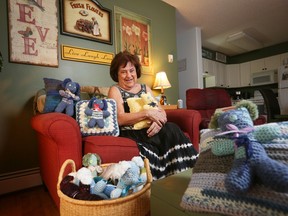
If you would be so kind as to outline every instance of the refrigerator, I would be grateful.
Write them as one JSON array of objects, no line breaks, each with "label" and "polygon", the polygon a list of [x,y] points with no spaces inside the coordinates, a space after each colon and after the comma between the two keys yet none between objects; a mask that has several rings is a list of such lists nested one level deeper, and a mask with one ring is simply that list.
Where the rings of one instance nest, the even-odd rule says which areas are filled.
[{"label": "refrigerator", "polygon": [[288,114],[288,64],[281,66],[278,69],[278,99],[281,111],[281,114]]}]

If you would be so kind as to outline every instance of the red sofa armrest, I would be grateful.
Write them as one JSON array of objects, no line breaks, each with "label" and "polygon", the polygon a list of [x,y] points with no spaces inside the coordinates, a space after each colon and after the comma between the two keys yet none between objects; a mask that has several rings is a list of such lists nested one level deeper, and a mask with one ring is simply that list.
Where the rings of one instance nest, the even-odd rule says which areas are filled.
[{"label": "red sofa armrest", "polygon": [[182,131],[188,133],[193,144],[195,149],[199,152],[199,136],[200,138],[199,126],[201,122],[201,116],[199,112],[195,110],[179,109],[175,109],[177,110],[165,110],[167,115],[167,119],[169,122],[173,122],[175,123],[180,127]]},{"label": "red sofa armrest", "polygon": [[[63,158],[59,158],[59,163],[57,166],[61,167],[62,163],[68,158],[74,160],[77,167],[82,167],[82,139],[79,127],[76,121],[71,117],[62,113],[54,113],[41,114],[33,116],[31,123],[32,127],[37,133],[38,138],[40,146],[44,145],[48,148],[56,148],[59,155],[63,156]],[[54,155],[49,155],[52,157]],[[44,162],[47,163],[47,161]]]},{"label": "red sofa armrest", "polygon": [[[38,140],[38,147],[40,167],[41,176],[43,181],[50,193],[53,199],[59,208],[59,199],[56,188],[59,172],[62,165],[66,159],[72,159],[75,163],[78,170],[82,165],[82,139],[79,127],[76,121],[71,117],[65,114],[59,113],[49,113],[45,114],[39,114],[32,117],[31,122],[31,126],[36,132]],[[64,173],[68,172],[68,170]]]}]

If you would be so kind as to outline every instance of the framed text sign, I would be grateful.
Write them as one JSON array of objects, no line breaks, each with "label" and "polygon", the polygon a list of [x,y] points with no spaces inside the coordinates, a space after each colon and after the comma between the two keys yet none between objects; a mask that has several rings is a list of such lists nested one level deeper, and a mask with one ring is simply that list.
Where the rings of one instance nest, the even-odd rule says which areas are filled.
[{"label": "framed text sign", "polygon": [[56,0],[29,1],[17,0],[8,0],[9,30],[9,58],[10,62],[22,63],[56,67],[58,67],[58,34],[57,11]]},{"label": "framed text sign", "polygon": [[91,63],[98,64],[110,65],[112,60],[114,56],[114,54],[112,53],[88,49],[73,46],[65,45],[61,45],[61,57],[63,60],[67,60],[74,61]]},{"label": "framed text sign", "polygon": [[99,3],[95,0],[60,0],[61,10],[61,33],[67,35],[73,36],[85,39],[93,40],[103,43],[112,44],[111,21],[111,10],[105,8]]},{"label": "framed text sign", "polygon": [[115,7],[114,11],[115,15],[115,34],[116,48],[117,52],[126,50],[127,51],[138,56],[141,63],[144,74],[149,74],[153,73],[151,69],[151,50],[150,39],[151,41],[150,25],[151,21],[145,17],[138,15],[134,13],[118,7]]}]

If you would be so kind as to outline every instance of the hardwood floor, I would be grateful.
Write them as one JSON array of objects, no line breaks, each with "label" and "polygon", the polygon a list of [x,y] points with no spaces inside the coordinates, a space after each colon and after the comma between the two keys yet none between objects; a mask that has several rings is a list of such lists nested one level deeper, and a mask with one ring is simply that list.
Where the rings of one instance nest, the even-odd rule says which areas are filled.
[{"label": "hardwood floor", "polygon": [[0,215],[3,216],[60,216],[59,212],[56,206],[52,200],[44,186],[36,187],[17,192],[12,192],[14,193],[7,194],[0,196]]}]

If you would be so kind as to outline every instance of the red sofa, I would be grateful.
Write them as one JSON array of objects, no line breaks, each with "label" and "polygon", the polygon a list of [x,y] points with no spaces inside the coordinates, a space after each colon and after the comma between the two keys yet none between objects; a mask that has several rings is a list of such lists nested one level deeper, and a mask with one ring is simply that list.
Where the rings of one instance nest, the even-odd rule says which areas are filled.
[{"label": "red sofa", "polygon": [[[65,114],[59,113],[48,113],[44,114],[38,114],[33,117],[31,121],[32,128],[37,132],[39,155],[41,176],[43,181],[55,203],[59,208],[59,199],[56,188],[59,171],[63,162],[67,159],[71,159],[75,161],[77,170],[82,166],[82,156],[87,153],[95,153],[99,154],[102,160],[102,163],[108,163],[117,162],[121,160],[131,160],[132,157],[139,154],[137,144],[132,140],[127,138],[110,136],[94,136],[82,137],[80,131],[79,127],[75,119]],[[199,112],[194,110],[167,110],[167,115],[168,121],[174,122],[179,125],[182,130],[189,136],[196,149],[198,150],[199,136],[199,126],[201,119]]]},{"label": "red sofa", "polygon": [[[214,113],[217,108],[220,108],[232,106],[232,102],[230,96],[226,90],[222,88],[206,88],[202,89],[196,88],[186,89],[186,105],[187,109],[196,110],[201,114],[201,117],[200,130],[208,128],[208,127],[211,117]],[[254,125],[258,125],[266,123],[266,118],[260,115],[258,119],[254,120]]]}]

